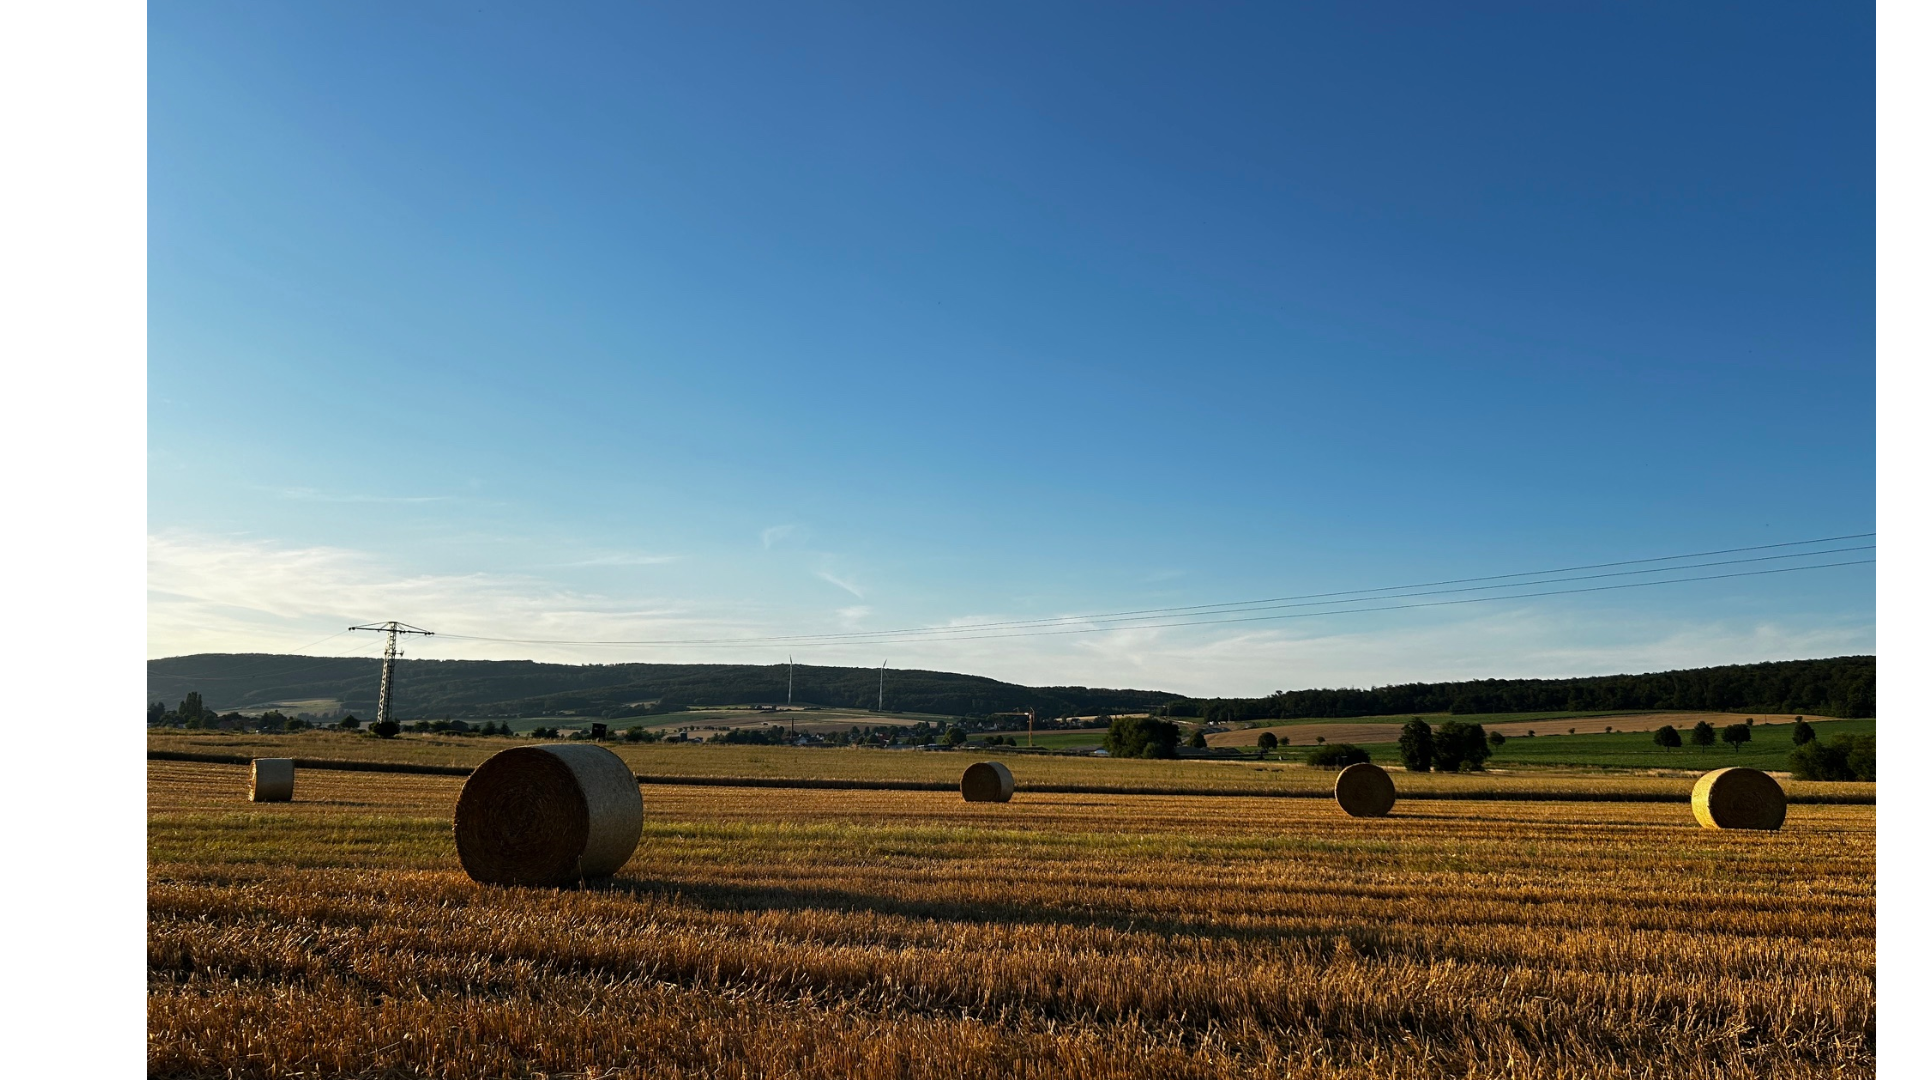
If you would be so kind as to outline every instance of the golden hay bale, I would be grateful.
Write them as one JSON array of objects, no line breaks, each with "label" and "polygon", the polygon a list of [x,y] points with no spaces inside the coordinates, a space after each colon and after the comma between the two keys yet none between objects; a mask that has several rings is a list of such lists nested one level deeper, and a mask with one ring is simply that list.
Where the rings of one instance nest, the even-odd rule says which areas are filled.
[{"label": "golden hay bale", "polygon": [[631,857],[642,833],[643,803],[634,775],[621,759],[605,747],[584,743],[523,746],[500,751],[482,764],[464,783],[454,814],[455,843],[462,866],[475,881],[492,884],[556,886],[611,875]]},{"label": "golden hay bale", "polygon": [[256,802],[268,802],[291,801],[293,797],[295,768],[293,758],[258,758],[251,761],[249,789],[249,800]]},{"label": "golden hay bale", "polygon": [[1692,806],[1695,818],[1702,827],[1717,829],[1778,830],[1784,822],[1787,806],[1785,795],[1778,782],[1762,771],[1744,767],[1729,767],[1708,772],[1695,783],[1692,795]]},{"label": "golden hay bale", "polygon": [[1357,817],[1383,817],[1388,815],[1396,800],[1396,791],[1392,779],[1384,769],[1374,764],[1363,762],[1347,766],[1336,777],[1334,796],[1339,806],[1349,815]]},{"label": "golden hay bale", "polygon": [[995,761],[973,763],[964,771],[961,781],[961,791],[965,802],[1008,802],[1014,793],[1015,782],[1009,769],[1002,763]]}]

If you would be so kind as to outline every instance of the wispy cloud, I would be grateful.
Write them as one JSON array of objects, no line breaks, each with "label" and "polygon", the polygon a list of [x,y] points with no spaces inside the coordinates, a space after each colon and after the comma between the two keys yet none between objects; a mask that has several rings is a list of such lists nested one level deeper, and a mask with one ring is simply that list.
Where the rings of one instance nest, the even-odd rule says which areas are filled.
[{"label": "wispy cloud", "polygon": [[405,573],[366,553],[333,547],[288,545],[262,540],[171,532],[148,537],[148,628],[150,656],[202,651],[272,651],[293,648],[351,624],[395,617],[445,634],[416,645],[422,654],[485,658],[526,657],[539,652],[545,659],[606,659],[590,650],[467,640],[476,638],[642,640],[744,636],[766,630],[751,614],[724,603],[707,604],[702,614],[675,600],[581,592],[530,575]]},{"label": "wispy cloud", "polygon": [[[786,642],[598,647],[482,641],[487,638],[686,642],[858,629],[875,613],[872,606],[767,608],[725,596],[673,600],[632,591],[612,595],[571,588],[533,574],[406,573],[378,556],[341,548],[171,531],[149,537],[149,656],[209,651],[287,651],[366,621],[396,617],[443,633],[413,643],[414,656],[597,662],[621,660],[775,662],[791,651],[815,664],[873,664],[883,654],[900,666],[975,673],[1028,684],[1129,686],[1203,695],[1258,695],[1281,689],[1482,677],[1539,677],[1630,672],[1874,651],[1873,619],[1806,615],[1754,623],[1615,613],[1601,620],[1582,608],[1540,605],[1458,616],[1432,613],[1304,621],[1281,628],[1237,626],[1145,627],[1102,633],[789,646]],[[954,627],[1042,616],[1047,613],[1019,609],[944,620]],[[837,566],[815,574],[861,599],[863,590]],[[316,651],[344,655],[362,646],[343,636]]]},{"label": "wispy cloud", "polygon": [[816,577],[846,591],[859,599],[865,599],[865,594],[863,589],[850,580],[825,569],[819,569],[813,572]]},{"label": "wispy cloud", "polygon": [[762,530],[760,535],[763,548],[770,549],[794,536],[798,532],[800,527],[794,524],[782,524],[769,527]]},{"label": "wispy cloud", "polygon": [[642,566],[666,564],[680,561],[684,556],[639,552],[612,552],[556,565],[573,567],[624,566]]},{"label": "wispy cloud", "polygon": [[387,496],[350,493],[328,492],[306,487],[279,488],[279,496],[291,500],[336,503],[374,503],[393,504],[426,503],[449,501],[455,497],[446,495],[418,496]]}]

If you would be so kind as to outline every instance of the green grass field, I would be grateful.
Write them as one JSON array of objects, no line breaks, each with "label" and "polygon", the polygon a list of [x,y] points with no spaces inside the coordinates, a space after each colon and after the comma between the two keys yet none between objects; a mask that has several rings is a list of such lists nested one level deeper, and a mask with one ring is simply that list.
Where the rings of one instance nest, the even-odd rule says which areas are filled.
[{"label": "green grass field", "polygon": [[[1734,765],[1784,772],[1792,748],[1790,724],[1755,725],[1752,742],[1737,750],[1721,741],[1710,747],[1695,747],[1690,742],[1673,751],[1656,746],[1650,732],[1510,738],[1488,761],[1490,768],[1553,767],[1708,770]],[[1875,735],[1875,719],[1824,721],[1815,727],[1821,738],[1830,739],[1837,734]],[[1392,743],[1367,744],[1378,762],[1397,763],[1398,752]],[[1683,741],[1690,734],[1682,728]]]},{"label": "green grass field", "polygon": [[[1106,734],[1105,729],[1077,731],[1043,731],[1035,733],[1034,742],[1036,746],[1055,749],[1064,749],[1101,746]],[[1002,734],[1013,734],[1018,746],[1027,746],[1026,733],[999,733]],[[979,743],[979,737],[975,736],[974,742]]]},{"label": "green grass field", "polygon": [[1376,723],[1402,724],[1417,717],[1435,725],[1450,719],[1467,723],[1506,724],[1529,722],[1580,721],[1600,720],[1618,716],[1643,716],[1658,710],[1639,709],[1587,712],[1571,712],[1567,711],[1461,714],[1457,715],[1442,711],[1435,712],[1345,717],[1322,717],[1260,720],[1251,722],[1253,727],[1284,727],[1333,724]]}]

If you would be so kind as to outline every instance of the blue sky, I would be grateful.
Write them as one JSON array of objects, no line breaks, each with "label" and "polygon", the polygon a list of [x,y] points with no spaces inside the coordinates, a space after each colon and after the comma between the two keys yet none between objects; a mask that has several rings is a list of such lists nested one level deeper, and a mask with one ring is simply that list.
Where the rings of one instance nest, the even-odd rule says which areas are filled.
[{"label": "blue sky", "polygon": [[[1033,618],[1381,586],[1873,531],[1873,10],[1867,5],[1327,5],[1313,12],[1188,5],[575,6],[549,13],[446,5],[207,3],[149,10],[149,653],[294,650],[354,622],[394,618],[448,632],[412,655],[586,660],[784,660],[785,645],[556,646],[471,638],[722,639]],[[1588,674],[1874,650],[1873,567],[1856,566],[1671,587],[1273,623],[804,648],[809,662],[935,667],[1013,679],[1227,693],[1463,676]],[[370,643],[335,637],[310,651],[345,654]]]}]

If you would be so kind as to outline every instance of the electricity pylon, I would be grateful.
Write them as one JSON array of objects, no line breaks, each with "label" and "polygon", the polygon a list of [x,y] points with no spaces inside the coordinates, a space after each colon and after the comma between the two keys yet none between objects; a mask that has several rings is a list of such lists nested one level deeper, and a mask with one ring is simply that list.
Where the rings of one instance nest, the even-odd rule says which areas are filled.
[{"label": "electricity pylon", "polygon": [[383,723],[390,720],[394,666],[396,658],[401,655],[397,648],[397,637],[401,634],[418,634],[431,636],[433,632],[395,621],[390,621],[383,623],[362,625],[349,627],[349,631],[362,631],[383,632],[388,635],[383,658],[381,683],[376,722]]}]

